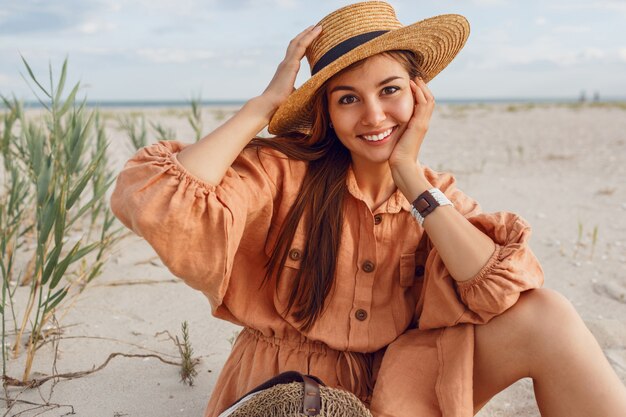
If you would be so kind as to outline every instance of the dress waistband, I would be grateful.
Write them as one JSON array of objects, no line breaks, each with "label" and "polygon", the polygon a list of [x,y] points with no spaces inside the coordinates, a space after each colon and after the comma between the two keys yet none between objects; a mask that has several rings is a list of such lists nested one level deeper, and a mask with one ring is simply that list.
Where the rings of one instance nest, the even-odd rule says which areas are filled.
[{"label": "dress waistband", "polygon": [[351,391],[364,402],[369,403],[370,398],[373,390],[376,374],[382,358],[382,351],[370,353],[365,353],[335,350],[322,342],[310,340],[300,333],[294,334],[293,337],[280,338],[273,336],[265,336],[260,331],[246,327],[242,331],[242,336],[251,337],[279,347],[284,346],[306,353],[312,353],[337,354],[337,361],[335,366],[338,380],[341,387]]}]

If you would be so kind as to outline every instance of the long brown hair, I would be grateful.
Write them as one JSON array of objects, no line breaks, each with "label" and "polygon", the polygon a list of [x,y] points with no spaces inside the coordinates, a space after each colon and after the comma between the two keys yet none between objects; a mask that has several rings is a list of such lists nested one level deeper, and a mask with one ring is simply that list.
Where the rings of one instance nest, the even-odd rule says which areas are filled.
[{"label": "long brown hair", "polygon": [[[343,220],[343,202],[346,189],[346,176],[351,160],[350,154],[337,137],[332,129],[328,128],[330,119],[326,94],[327,82],[318,89],[313,99],[313,121],[311,130],[308,135],[297,132],[274,138],[254,138],[248,146],[257,147],[268,147],[280,151],[291,158],[308,162],[308,167],[296,200],[289,211],[278,235],[275,246],[268,262],[265,283],[275,274],[277,288],[298,224],[304,219],[304,229],[308,244],[303,248],[300,267],[296,274],[287,305],[287,312],[291,312],[303,331],[309,330],[323,311],[325,300],[332,288],[336,271],[336,262],[340,244]],[[419,58],[412,51],[389,51],[381,54],[397,60],[407,71],[411,79],[421,75]],[[364,59],[351,65],[337,74],[353,69],[363,64]]]}]

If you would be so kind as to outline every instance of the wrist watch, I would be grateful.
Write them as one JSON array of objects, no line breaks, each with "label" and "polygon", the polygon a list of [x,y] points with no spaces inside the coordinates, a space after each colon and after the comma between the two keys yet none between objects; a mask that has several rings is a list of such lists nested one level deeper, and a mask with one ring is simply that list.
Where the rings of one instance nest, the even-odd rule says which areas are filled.
[{"label": "wrist watch", "polygon": [[432,188],[422,193],[412,202],[411,213],[422,226],[425,218],[425,217],[435,210],[437,207],[447,205],[453,205],[451,201],[437,188]]}]

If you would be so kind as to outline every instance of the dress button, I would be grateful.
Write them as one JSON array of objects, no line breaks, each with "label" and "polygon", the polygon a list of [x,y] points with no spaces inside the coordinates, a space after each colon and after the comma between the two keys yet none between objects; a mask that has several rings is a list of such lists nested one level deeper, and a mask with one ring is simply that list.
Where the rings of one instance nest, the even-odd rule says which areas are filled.
[{"label": "dress button", "polygon": [[378,214],[374,216],[374,224],[377,225],[381,223],[382,221],[382,215]]},{"label": "dress button", "polygon": [[360,321],[363,321],[367,319],[368,315],[366,311],[362,309],[358,309],[355,313],[355,317]]},{"label": "dress button", "polygon": [[292,249],[291,251],[290,249],[289,255],[290,259],[294,260],[295,261],[300,260],[301,256],[301,254],[300,250],[296,249]]},{"label": "dress button", "polygon": [[373,272],[375,268],[375,264],[373,262],[369,261],[365,261],[362,266],[363,271],[367,273]]},{"label": "dress button", "polygon": [[418,265],[417,267],[416,265],[415,274],[417,276],[423,276],[425,271],[424,266],[420,265]]}]

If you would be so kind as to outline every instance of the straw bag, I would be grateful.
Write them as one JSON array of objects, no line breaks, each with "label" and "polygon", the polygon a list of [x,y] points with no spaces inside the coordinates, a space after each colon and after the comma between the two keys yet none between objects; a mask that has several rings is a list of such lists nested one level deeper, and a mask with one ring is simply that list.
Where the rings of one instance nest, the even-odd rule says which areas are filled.
[{"label": "straw bag", "polygon": [[222,413],[219,417],[303,417],[307,416],[330,417],[372,417],[371,413],[355,395],[347,391],[339,389],[326,387],[319,378],[291,371],[282,373],[257,387],[235,402],[232,406]]}]

